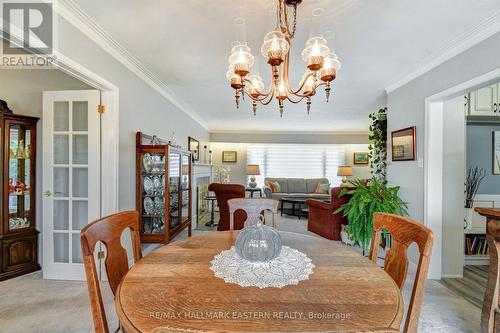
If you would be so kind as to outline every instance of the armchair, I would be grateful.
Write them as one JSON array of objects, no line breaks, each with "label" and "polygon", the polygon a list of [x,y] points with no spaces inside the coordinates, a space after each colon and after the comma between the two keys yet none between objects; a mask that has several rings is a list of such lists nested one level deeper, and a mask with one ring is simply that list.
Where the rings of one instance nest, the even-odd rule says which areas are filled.
[{"label": "armchair", "polygon": [[348,202],[351,196],[347,194],[339,198],[340,192],[347,187],[336,187],[331,189],[331,198],[329,203],[323,201],[312,199],[307,199],[305,202],[309,209],[308,230],[328,239],[335,240],[341,240],[340,235],[341,229],[343,224],[347,225],[349,220],[340,213],[334,213],[339,207]]},{"label": "armchair", "polygon": [[[245,198],[245,188],[243,185],[235,184],[229,184],[213,183],[209,185],[208,190],[214,192],[217,199],[217,203],[219,208],[219,219],[217,231],[223,231],[230,230],[230,216],[229,209],[228,200],[236,198]],[[234,214],[234,229],[239,230],[244,227],[244,223],[247,217],[246,213],[241,210],[237,210]]]}]

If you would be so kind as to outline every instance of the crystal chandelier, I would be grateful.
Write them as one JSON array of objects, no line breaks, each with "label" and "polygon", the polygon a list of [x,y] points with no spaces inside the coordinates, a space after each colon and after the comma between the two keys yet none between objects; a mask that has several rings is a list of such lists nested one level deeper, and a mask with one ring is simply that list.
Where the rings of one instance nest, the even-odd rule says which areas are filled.
[{"label": "crystal chandelier", "polygon": [[[336,55],[328,46],[325,38],[316,35],[308,39],[302,53],[302,57],[306,64],[306,70],[300,82],[297,90],[293,89],[289,81],[289,69],[291,40],[294,36],[296,31],[297,9],[302,0],[277,0],[277,22],[275,30],[266,34],[261,49],[262,54],[271,68],[272,77],[270,86],[267,92],[264,92],[264,84],[262,78],[258,75],[249,73],[255,59],[246,43],[240,43],[232,48],[226,77],[235,92],[236,107],[239,108],[240,98],[246,95],[251,98],[255,116],[257,109],[257,103],[268,105],[275,97],[278,102],[279,110],[282,118],[285,100],[295,104],[306,101],[308,115],[311,107],[311,98],[315,95],[317,88],[321,86],[325,86],[326,102],[328,102],[331,88],[330,84],[336,77],[341,65]],[[289,23],[291,16],[293,21],[291,27]]]}]

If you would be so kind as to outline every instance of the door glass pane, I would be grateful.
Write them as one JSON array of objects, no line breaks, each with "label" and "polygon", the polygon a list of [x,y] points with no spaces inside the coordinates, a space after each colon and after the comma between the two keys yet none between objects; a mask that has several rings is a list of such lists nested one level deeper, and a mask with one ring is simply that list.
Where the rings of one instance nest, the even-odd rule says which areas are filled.
[{"label": "door glass pane", "polygon": [[86,201],[81,201],[73,200],[72,203],[72,227],[73,231],[80,230],[88,223],[88,202]]},{"label": "door glass pane", "polygon": [[86,198],[88,195],[88,172],[87,168],[73,168],[73,183],[72,181],[73,188],[72,195],[73,197],[77,197]]},{"label": "door glass pane", "polygon": [[57,197],[68,197],[69,195],[69,168],[65,167],[55,167],[54,170],[54,176],[53,180],[54,186],[54,196]]},{"label": "door glass pane", "polygon": [[69,103],[67,102],[54,102],[54,131],[69,131]]},{"label": "door glass pane", "polygon": [[54,262],[67,263],[69,262],[69,235],[66,233],[54,233]]},{"label": "door glass pane", "polygon": [[72,163],[75,164],[87,164],[88,162],[88,136],[86,135],[73,135],[73,141],[72,148],[73,158]]},{"label": "door glass pane", "polygon": [[78,102],[74,101],[76,102],[73,102],[73,106],[72,111],[73,109],[72,130],[75,131],[87,131],[88,129],[88,104],[86,101],[82,101]]},{"label": "door glass pane", "polygon": [[31,131],[29,126],[18,124],[11,124],[9,128],[9,153],[8,174],[9,188],[8,206],[9,230],[15,229],[26,228],[30,226],[31,211],[30,198],[31,194],[30,181],[30,153]]},{"label": "door glass pane", "polygon": [[58,134],[54,135],[54,164],[69,164],[69,135],[65,134]]},{"label": "door glass pane", "polygon": [[72,236],[72,262],[75,263],[83,263],[83,261],[80,243],[80,235],[78,234],[73,233]]},{"label": "door glass pane", "polygon": [[55,200],[53,201],[54,205],[53,213],[54,215],[54,230],[68,230],[69,228],[69,201],[67,200]]}]

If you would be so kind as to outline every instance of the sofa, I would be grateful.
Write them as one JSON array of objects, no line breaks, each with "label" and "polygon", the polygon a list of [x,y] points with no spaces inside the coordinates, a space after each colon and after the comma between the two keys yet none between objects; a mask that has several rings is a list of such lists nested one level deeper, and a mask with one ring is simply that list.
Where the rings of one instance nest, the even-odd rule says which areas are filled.
[{"label": "sofa", "polygon": [[[279,200],[285,196],[293,196],[303,198],[311,198],[321,200],[327,200],[331,197],[328,193],[320,194],[315,193],[318,182],[322,184],[329,184],[329,180],[325,178],[314,178],[310,179],[302,178],[274,178],[266,177],[264,180],[265,185],[263,189],[266,197]],[[279,183],[280,192],[272,192],[268,184],[270,181]]]},{"label": "sofa", "polygon": [[346,189],[346,187],[336,187],[331,189],[331,197],[328,203],[323,201],[311,199],[306,200],[305,202],[309,209],[308,230],[321,236],[331,240],[341,240],[340,233],[343,225],[347,225],[349,220],[340,213],[333,213],[339,208],[350,200],[351,196],[352,195],[346,194],[339,198],[342,189]]}]

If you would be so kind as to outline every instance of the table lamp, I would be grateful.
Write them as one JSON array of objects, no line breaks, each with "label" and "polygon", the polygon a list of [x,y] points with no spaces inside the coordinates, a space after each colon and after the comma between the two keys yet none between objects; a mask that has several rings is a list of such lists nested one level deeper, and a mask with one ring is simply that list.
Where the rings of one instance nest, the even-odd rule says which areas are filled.
[{"label": "table lamp", "polygon": [[257,185],[255,176],[258,175],[260,175],[260,169],[259,165],[247,165],[246,170],[246,174],[251,176],[250,179],[250,181],[248,185],[251,188],[255,188]]},{"label": "table lamp", "polygon": [[347,186],[348,176],[352,176],[353,174],[353,170],[351,166],[339,166],[337,173],[337,176],[343,176],[341,186]]}]

